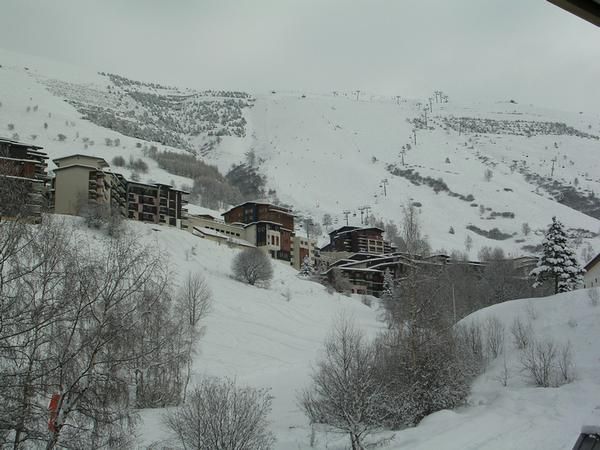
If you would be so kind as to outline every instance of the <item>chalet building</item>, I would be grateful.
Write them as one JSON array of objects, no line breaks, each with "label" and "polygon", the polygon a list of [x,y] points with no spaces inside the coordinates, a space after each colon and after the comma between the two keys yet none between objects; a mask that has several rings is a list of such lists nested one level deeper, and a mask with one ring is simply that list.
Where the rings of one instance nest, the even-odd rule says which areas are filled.
[{"label": "chalet building", "polygon": [[372,295],[379,297],[383,290],[384,274],[388,269],[394,279],[401,279],[406,276],[409,270],[418,268],[419,270],[434,274],[448,264],[463,265],[469,270],[476,273],[482,273],[485,268],[485,263],[470,261],[453,261],[446,255],[439,254],[426,257],[399,252],[387,254],[374,254],[359,252],[333,262],[329,262],[327,267],[321,275],[331,283],[336,274],[345,278],[351,283],[351,293]]},{"label": "chalet building", "polygon": [[330,264],[323,274],[331,282],[336,272],[348,280],[352,287],[352,293],[372,295],[379,297],[383,289],[384,273],[388,269],[394,279],[400,279],[406,276],[408,271],[416,268],[434,271],[448,263],[449,258],[444,255],[436,255],[424,258],[403,253],[373,254],[361,252],[353,254]]},{"label": "chalet building", "polygon": [[364,228],[352,226],[344,226],[329,233],[330,243],[321,249],[322,252],[341,252],[354,253],[363,252],[373,254],[388,254],[394,251],[393,245],[383,239],[384,230],[377,227],[368,227]]},{"label": "chalet building", "polygon": [[166,184],[149,184],[127,180],[121,174],[113,173],[108,163],[102,158],[77,154],[53,160],[57,167],[54,171],[55,176],[52,181],[51,198],[52,211],[59,214],[79,215],[85,208],[99,207],[110,213],[119,214],[129,219],[184,228],[186,218],[187,192],[177,190]]},{"label": "chalet building", "polygon": [[600,286],[600,254],[599,254],[584,266],[585,271],[584,278],[584,288],[591,288]]},{"label": "chalet building", "polygon": [[42,212],[48,205],[48,196],[47,154],[40,151],[42,147],[19,142],[10,139],[0,138],[0,187],[2,199],[0,206],[0,217],[13,217],[18,214],[23,214],[30,217],[35,221],[39,221]]}]

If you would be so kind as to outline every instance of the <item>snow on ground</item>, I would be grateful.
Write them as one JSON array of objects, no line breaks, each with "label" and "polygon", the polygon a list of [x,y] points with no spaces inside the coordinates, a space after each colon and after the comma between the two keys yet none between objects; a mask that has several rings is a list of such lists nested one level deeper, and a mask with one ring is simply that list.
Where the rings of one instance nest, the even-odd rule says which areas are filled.
[{"label": "snow on ground", "polygon": [[[281,199],[320,220],[324,213],[330,213],[339,227],[346,223],[342,211],[350,211],[350,224],[360,225],[360,208],[367,205],[377,217],[400,222],[402,207],[407,201],[419,202],[424,231],[429,237],[434,249],[464,249],[466,236],[470,235],[474,242],[470,257],[475,258],[481,246],[499,246],[512,255],[523,255],[522,245],[539,243],[541,239],[534,234],[524,236],[520,227],[527,221],[533,230],[544,230],[554,213],[569,227],[580,227],[597,233],[600,228],[600,221],[558,203],[539,191],[518,172],[510,169],[514,160],[545,178],[551,174],[551,159],[556,158],[554,179],[570,185],[576,177],[581,188],[600,191],[600,160],[597,156],[598,140],[551,135],[527,137],[511,135],[459,134],[455,131],[443,129],[443,117],[460,116],[506,120],[562,121],[584,132],[600,134],[597,117],[546,110],[532,106],[507,103],[464,105],[457,99],[447,104],[434,104],[429,123],[436,129],[417,131],[417,145],[413,143],[412,124],[406,121],[421,116],[423,106],[408,100],[398,104],[392,99],[366,97],[358,101],[351,97],[328,95],[308,95],[304,98],[298,93],[257,94],[255,106],[246,112],[249,125],[248,144],[264,162],[260,167]],[[476,200],[466,202],[442,192],[437,194],[428,186],[414,184],[404,178],[391,175],[386,169],[386,164],[396,164],[402,169],[413,169],[423,176],[442,178],[452,191],[466,196],[472,194]],[[504,241],[495,241],[466,230],[466,225],[474,225],[486,230],[497,228],[514,236]],[[480,214],[480,204],[497,212],[513,212],[514,218],[490,218],[490,211]],[[226,140],[213,158],[216,164],[226,153],[229,162],[232,152]],[[407,143],[412,147],[404,156],[405,166],[401,164],[401,150]],[[483,181],[486,168],[494,171],[490,182]],[[381,181],[388,179],[385,197]],[[447,233],[452,225],[456,234]],[[599,238],[593,245],[600,246]]]},{"label": "snow on ground", "polygon": [[[511,301],[481,310],[464,319],[465,323],[496,317],[505,325],[505,344],[509,373],[508,386],[504,387],[500,381],[504,365],[502,357],[492,362],[487,371],[475,381],[467,405],[453,411],[441,411],[428,417],[417,427],[391,433],[396,437],[385,449],[501,450],[515,449],[565,450],[571,448],[583,424],[600,424],[600,326],[600,306],[592,306],[587,289],[574,292],[543,298]],[[332,322],[340,313],[351,314],[372,337],[383,325],[376,320],[377,310],[363,305],[359,298],[328,294],[321,285],[298,278],[295,271],[281,262],[275,262],[275,276],[269,290],[248,286],[230,278],[231,260],[237,251],[171,228],[134,224],[147,242],[155,242],[167,252],[170,270],[182,276],[188,271],[199,271],[205,275],[214,293],[214,309],[206,321],[206,334],[199,344],[194,366],[195,376],[210,375],[235,377],[241,383],[259,387],[269,387],[274,397],[271,427],[277,438],[275,449],[304,449],[309,447],[310,428],[296,401],[297,392],[309,382],[309,373]],[[534,388],[520,368],[520,351],[514,348],[510,327],[516,317],[531,324],[537,338],[553,338],[559,344],[570,342],[573,348],[577,378],[573,383],[557,388]],[[168,439],[169,435],[160,420],[163,410],[144,410],[138,440],[141,448]],[[316,449],[344,449],[348,438],[334,433],[317,433]],[[287,303],[285,296],[288,290],[292,300]]]},{"label": "snow on ground", "polygon": [[[417,134],[418,145],[405,155],[407,165],[425,176],[442,177],[452,190],[464,195],[473,194],[478,205],[515,213],[515,219],[489,219],[480,215],[476,206],[386,173],[385,163],[400,163],[398,152],[410,139],[411,125],[405,121],[419,114],[415,102],[396,103],[379,98],[365,98],[358,103],[344,96],[284,94],[258,96],[255,106],[245,113],[249,124],[246,139],[226,138],[210,158],[222,168],[242,159],[247,149],[254,148],[259,158],[264,158],[261,168],[282,199],[319,219],[328,212],[342,225],[344,209],[356,213],[359,206],[370,205],[377,216],[398,221],[402,203],[409,199],[420,202],[424,226],[434,248],[463,249],[468,223],[487,229],[497,227],[516,236],[506,241],[492,241],[471,233],[474,243],[472,257],[482,245],[499,245],[513,254],[521,253],[520,245],[540,243],[540,231],[555,213],[567,227],[580,227],[598,233],[600,222],[546,198],[509,166],[513,160],[525,160],[529,169],[547,177],[551,159],[557,157],[555,177],[566,182],[578,177],[584,187],[599,192],[598,141],[572,137],[464,136],[438,128]],[[233,250],[182,231],[152,225],[132,224],[144,239],[163,247],[173,273],[203,272],[214,291],[214,310],[206,322],[207,332],[200,344],[194,368],[197,377],[203,374],[235,376],[242,383],[273,388],[272,428],[278,439],[276,449],[308,449],[309,428],[296,403],[296,392],[307,384],[310,367],[334,318],[346,310],[372,335],[380,329],[376,310],[363,305],[359,299],[327,294],[323,286],[297,278],[295,270],[278,261],[270,290],[246,286],[229,278]],[[473,320],[496,314],[509,328],[514,316],[528,317],[529,304],[538,312],[532,323],[537,334],[573,343],[578,375],[577,381],[559,388],[531,388],[518,369],[518,352],[513,349],[507,332],[507,360],[512,372],[507,388],[497,380],[503,365],[498,360],[475,382],[468,406],[454,411],[441,411],[425,419],[418,427],[398,432],[389,449],[566,449],[572,446],[583,423],[600,423],[600,326],[600,307],[591,307],[585,290],[547,298],[508,302],[481,311],[464,320]],[[101,83],[97,75],[37,60],[35,68],[28,58],[0,51],[0,134],[10,137],[17,132],[20,139],[44,146],[51,158],[77,153],[102,156],[110,162],[114,156],[143,157],[136,140],[83,121],[75,109],[37,82],[40,75],[83,84]],[[562,121],[583,131],[600,134],[597,118],[550,111],[527,105],[499,104],[462,106],[452,103],[434,106],[433,116],[515,117],[529,119]],[[160,422],[161,410],[144,410],[138,439],[141,448],[168,437]],[[149,171],[142,180],[189,185],[191,180],[166,173],[148,158]],[[345,437],[318,435],[318,448],[345,448]],[[528,222],[539,234],[521,235],[521,222]],[[106,137],[121,139],[120,148],[104,145]],[[492,168],[495,176],[488,182],[482,181],[485,168]],[[387,197],[383,197],[379,182],[388,178]],[[82,137],[92,139],[96,144],[84,148]],[[349,216],[352,224],[360,221],[360,213]],[[63,143],[57,139],[59,132],[68,136]],[[455,236],[448,233],[450,225],[456,229]],[[600,238],[591,241],[598,250]],[[289,288],[291,302],[284,300]]]},{"label": "snow on ground", "polygon": [[[232,257],[239,251],[197,237],[187,232],[165,227],[142,224],[132,224],[145,241],[158,245],[168,254],[169,270],[182,277],[189,271],[198,271],[205,276],[214,294],[213,310],[205,322],[206,334],[200,341],[194,365],[195,376],[210,375],[235,377],[242,384],[270,388],[273,396],[272,429],[278,440],[275,449],[306,448],[309,435],[306,419],[296,404],[297,391],[306,386],[311,365],[317,358],[323,341],[334,320],[341,314],[349,315],[370,334],[375,334],[383,325],[376,320],[377,311],[364,305],[358,296],[348,297],[337,294],[328,294],[323,286],[297,277],[298,272],[283,262],[274,261],[275,274],[270,289],[253,287],[234,280],[230,277]],[[139,445],[143,447],[168,438],[168,432],[160,423],[161,410],[147,410],[142,413],[143,423],[139,431]],[[290,301],[285,301],[288,293],[292,296]]]},{"label": "snow on ground", "polygon": [[[505,343],[507,364],[510,374],[506,388],[500,382],[504,369],[504,359],[500,356],[473,385],[468,406],[452,411],[441,411],[426,418],[415,428],[399,432],[390,448],[418,450],[435,448],[447,450],[571,450],[583,425],[600,425],[600,326],[600,306],[592,306],[587,289],[574,292],[543,298],[510,301],[481,310],[464,319],[462,323],[483,322],[489,317],[499,318],[506,328]],[[552,339],[559,344],[572,343],[577,378],[574,382],[557,388],[534,388],[520,368],[520,351],[514,348],[510,327],[517,316],[524,322],[531,322],[535,336],[540,339]]]}]

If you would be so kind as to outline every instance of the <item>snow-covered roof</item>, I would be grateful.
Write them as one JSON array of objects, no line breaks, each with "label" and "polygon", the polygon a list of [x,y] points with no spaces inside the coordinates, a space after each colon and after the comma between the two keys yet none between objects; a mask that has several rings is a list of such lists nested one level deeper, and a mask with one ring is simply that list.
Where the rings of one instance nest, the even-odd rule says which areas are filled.
[{"label": "snow-covered roof", "polygon": [[289,215],[293,215],[292,210],[278,205],[273,204],[270,200],[256,200],[254,201],[247,201],[232,207],[220,215],[225,215],[233,210],[245,205],[250,204],[265,205],[275,207],[276,211],[284,213]]},{"label": "snow-covered roof", "polygon": [[21,146],[34,149],[41,149],[44,147],[33,145],[34,144],[29,144],[11,139],[8,138],[0,137],[0,143],[7,143],[13,145]]},{"label": "snow-covered roof", "polygon": [[600,263],[600,253],[597,255],[584,266],[584,268],[586,271],[590,271],[596,264]]},{"label": "snow-covered roof", "polygon": [[103,172],[103,169],[98,167],[80,163],[75,163],[64,166],[56,167],[51,171],[56,172],[61,171],[66,169],[70,169],[75,167],[79,167],[89,169],[94,171],[98,171]]},{"label": "snow-covered roof", "polygon": [[588,434],[596,434],[600,435],[600,425],[584,425],[583,427],[582,425],[581,433]]},{"label": "snow-covered roof", "polygon": [[208,229],[210,228],[194,226],[193,229],[199,233],[205,236],[212,236],[237,245],[251,247],[256,247],[249,242],[245,240],[227,235],[216,230]]}]

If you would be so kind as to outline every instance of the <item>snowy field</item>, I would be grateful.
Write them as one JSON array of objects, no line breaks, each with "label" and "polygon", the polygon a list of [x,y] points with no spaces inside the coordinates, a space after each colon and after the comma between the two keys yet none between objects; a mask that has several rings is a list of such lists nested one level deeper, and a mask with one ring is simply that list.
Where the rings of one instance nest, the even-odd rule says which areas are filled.
[{"label": "snowy field", "polygon": [[[467,405],[454,411],[441,411],[428,417],[416,428],[382,434],[395,437],[386,449],[498,450],[523,449],[566,450],[571,448],[582,424],[600,424],[600,326],[600,306],[592,306],[588,289],[574,292],[545,298],[510,301],[479,311],[464,319],[462,323],[483,322],[489,317],[497,317],[505,326],[506,365],[508,369],[507,386],[503,385],[504,357],[492,361],[487,371],[475,381]],[[296,401],[297,392],[309,382],[308,376],[331,324],[341,314],[349,314],[373,337],[384,325],[378,321],[376,302],[371,309],[364,305],[358,296],[329,295],[321,285],[298,278],[295,271],[282,263],[275,262],[275,277],[269,289],[247,286],[230,278],[231,259],[237,251],[178,230],[141,224],[134,224],[146,241],[155,242],[166,250],[171,271],[182,275],[190,271],[199,271],[205,275],[214,294],[214,309],[206,321],[206,335],[201,339],[194,365],[195,376],[210,375],[235,377],[240,383],[258,387],[269,387],[274,398],[270,427],[277,437],[276,450],[309,448],[310,428]],[[520,365],[521,351],[515,348],[510,329],[515,317],[531,325],[537,339],[552,338],[558,344],[571,342],[576,370],[576,381],[558,388],[538,388],[533,386]],[[165,445],[170,436],[160,420],[163,410],[146,410],[141,412],[143,421],[138,430],[138,441],[141,449],[154,444]],[[316,448],[343,450],[347,444],[347,437],[331,433],[317,433]],[[285,301],[289,289],[291,301]]]},{"label": "snowy field", "polygon": [[[269,289],[253,287],[231,279],[231,261],[237,251],[179,230],[142,224],[133,224],[145,241],[162,247],[169,256],[168,261],[171,272],[184,276],[189,271],[202,273],[208,281],[214,297],[213,310],[205,322],[206,334],[200,341],[194,367],[195,376],[210,375],[235,377],[239,383],[270,388],[273,396],[272,429],[278,440],[275,449],[288,449],[305,448],[310,433],[304,416],[296,404],[297,391],[306,386],[311,365],[317,358],[322,343],[332,323],[341,315],[353,317],[369,334],[374,335],[383,325],[376,320],[377,310],[364,305],[358,296],[348,297],[338,294],[328,294],[322,285],[298,278],[298,272],[283,262],[274,261],[275,274]],[[142,447],[168,439],[168,433],[160,423],[161,410],[149,410],[142,413],[144,422],[139,431],[139,443]]]}]

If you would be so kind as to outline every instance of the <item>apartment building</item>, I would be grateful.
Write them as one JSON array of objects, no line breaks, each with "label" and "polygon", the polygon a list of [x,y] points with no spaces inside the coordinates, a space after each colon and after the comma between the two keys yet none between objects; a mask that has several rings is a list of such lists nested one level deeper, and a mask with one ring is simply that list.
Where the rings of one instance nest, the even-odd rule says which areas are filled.
[{"label": "apartment building", "polygon": [[128,180],[123,175],[112,172],[108,163],[103,158],[76,154],[53,160],[57,167],[54,171],[55,176],[52,181],[51,198],[52,211],[59,214],[79,215],[87,208],[99,207],[110,214],[119,214],[132,220],[168,225],[186,229],[185,221],[187,217],[186,204],[186,192],[173,188],[169,185],[157,183],[151,184]]},{"label": "apartment building", "polygon": [[42,211],[48,206],[48,195],[47,154],[40,151],[42,147],[24,143],[5,138],[0,138],[0,195],[2,199],[0,206],[0,218],[12,218],[19,215],[27,217],[36,222],[40,220]]},{"label": "apartment building", "polygon": [[186,198],[188,192],[175,189],[169,185],[157,183],[153,184],[142,183],[128,180],[126,183],[127,203],[127,216],[129,219],[160,224],[164,224],[180,228],[186,228],[187,211],[186,206],[188,202]]},{"label": "apartment building", "polygon": [[77,154],[52,160],[56,165],[50,193],[52,212],[60,214],[77,215],[82,213],[84,209],[91,207],[103,208],[108,212],[115,212],[125,216],[126,199],[125,195],[126,181],[123,177],[110,171],[109,164],[102,158]]},{"label": "apartment building", "polygon": [[352,226],[344,226],[329,233],[330,243],[320,249],[324,252],[340,252],[355,253],[362,252],[374,254],[388,254],[394,251],[393,245],[383,239],[383,234],[384,230],[376,227],[366,227],[364,228]]},{"label": "apartment building", "polygon": [[282,207],[264,201],[253,201],[238,205],[223,213],[225,224],[238,224],[244,227],[246,240],[270,254],[275,259],[288,261],[293,265],[294,215],[290,209]]}]

